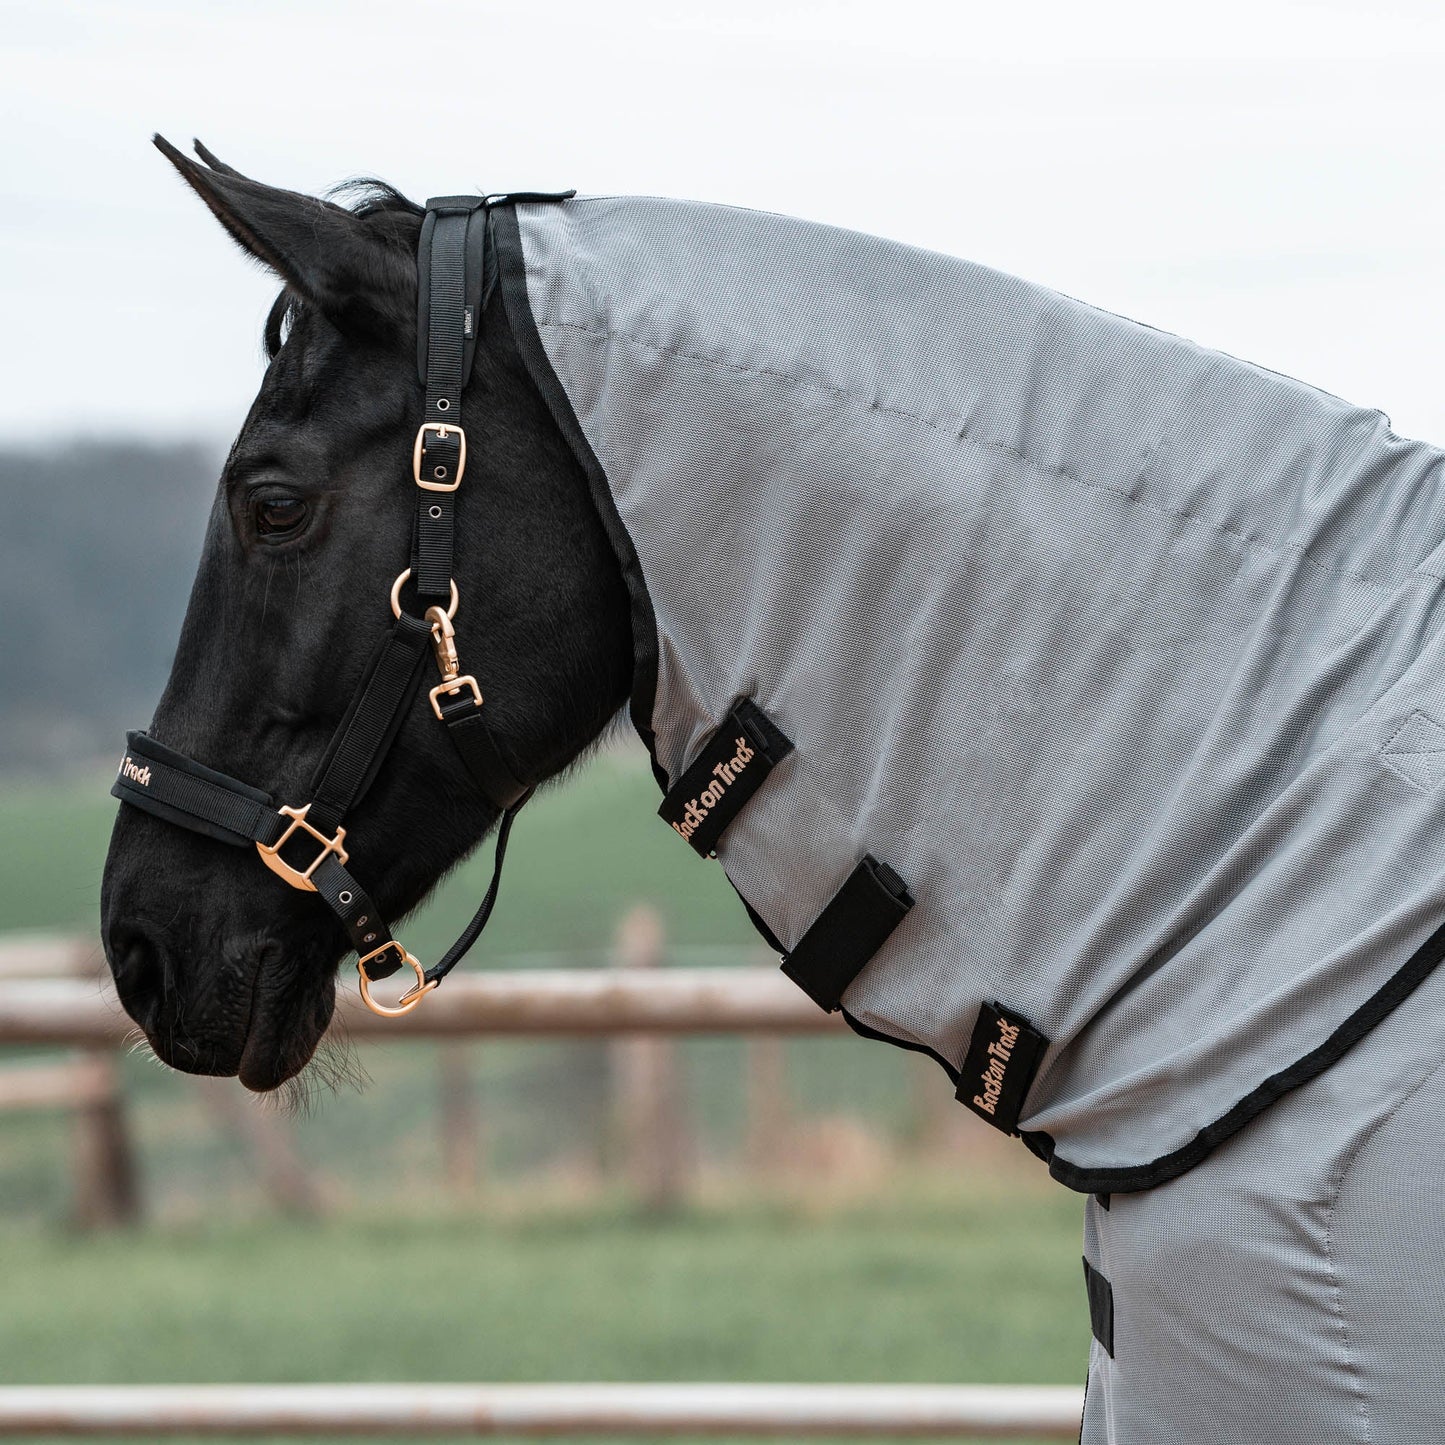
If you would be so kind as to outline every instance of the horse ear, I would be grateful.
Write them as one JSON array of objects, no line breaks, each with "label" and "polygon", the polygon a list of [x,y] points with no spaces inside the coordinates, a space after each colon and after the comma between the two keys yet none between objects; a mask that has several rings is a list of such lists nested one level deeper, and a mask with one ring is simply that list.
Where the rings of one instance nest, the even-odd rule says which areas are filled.
[{"label": "horse ear", "polygon": [[414,321],[415,263],[413,257],[374,234],[357,215],[331,202],[257,182],[221,162],[198,141],[195,148],[205,164],[198,164],[157,133],[152,140],[240,246],[274,272],[299,296],[318,307],[340,330],[387,338],[403,335]]}]

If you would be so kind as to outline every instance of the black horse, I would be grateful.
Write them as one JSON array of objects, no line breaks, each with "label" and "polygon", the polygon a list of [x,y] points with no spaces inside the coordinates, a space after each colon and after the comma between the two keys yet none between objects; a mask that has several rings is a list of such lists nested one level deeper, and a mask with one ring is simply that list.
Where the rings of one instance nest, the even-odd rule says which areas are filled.
[{"label": "black horse", "polygon": [[[388,612],[389,583],[407,565],[412,501],[404,485],[425,398],[416,374],[417,243],[424,211],[385,185],[360,185],[352,208],[258,183],[225,166],[198,144],[201,165],[158,138],[156,143],[244,250],[275,272],[285,286],[266,324],[267,373],[223,470],[170,679],[154,715],[153,733],[200,762],[299,796],[343,714]],[[581,471],[520,359],[499,289],[488,298],[465,402],[470,444],[465,505],[458,508],[457,583],[466,604],[467,666],[486,682],[490,726],[517,772],[536,783],[562,772],[602,735],[628,695],[632,668],[630,620],[621,573]],[[121,1001],[163,1061],[186,1072],[235,1076],[258,1092],[276,1088],[306,1066],[333,1015],[336,964],[348,945],[340,925],[315,900],[280,886],[250,854],[123,807],[116,821],[102,886],[102,935]],[[347,847],[386,917],[405,914],[485,837],[499,815],[461,776],[451,746],[424,706],[411,710],[376,782],[349,820]]]}]

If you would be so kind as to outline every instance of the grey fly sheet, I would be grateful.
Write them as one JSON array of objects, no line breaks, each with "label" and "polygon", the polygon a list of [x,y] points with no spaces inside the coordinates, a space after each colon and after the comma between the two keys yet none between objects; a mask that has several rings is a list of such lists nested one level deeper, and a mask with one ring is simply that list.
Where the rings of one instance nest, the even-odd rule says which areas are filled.
[{"label": "grey fly sheet", "polygon": [[937,1054],[975,1102],[1012,1067],[1010,1027],[1032,1046],[1010,1121],[1074,1188],[1140,1189],[1180,1173],[1280,1094],[1326,1067],[1409,994],[1442,952],[1441,780],[1445,780],[1445,648],[1438,625],[1445,530],[1441,451],[1393,435],[1385,418],[1288,379],[974,264],[772,214],[651,199],[593,198],[496,214],[503,293],[529,365],[592,475],[632,588],[637,665],[633,718],[672,787],[745,698],[792,744],[714,844],[723,869],[771,935],[794,951],[865,858],[882,863],[913,901],[840,991],[855,1026]]}]

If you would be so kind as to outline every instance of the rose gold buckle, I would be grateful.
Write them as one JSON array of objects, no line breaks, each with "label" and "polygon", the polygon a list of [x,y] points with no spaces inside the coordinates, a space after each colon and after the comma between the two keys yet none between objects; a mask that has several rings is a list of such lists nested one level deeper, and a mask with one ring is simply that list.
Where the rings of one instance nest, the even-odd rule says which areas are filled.
[{"label": "rose gold buckle", "polygon": [[[416,485],[425,490],[436,492],[454,492],[459,488],[464,474],[467,456],[466,434],[459,425],[436,422],[429,422],[422,425],[418,430],[414,444],[413,457],[413,472]],[[434,466],[432,480],[423,479],[423,458],[426,450],[425,439],[428,431],[442,435],[454,434],[458,437],[460,447],[455,479],[448,480],[445,466]]]},{"label": "rose gold buckle", "polygon": [[[364,1003],[373,1013],[383,1017],[401,1017],[416,1008],[424,996],[438,986],[435,980],[427,980],[419,961],[395,939],[358,958],[359,989]],[[416,974],[417,982],[394,1006],[381,1004],[372,997],[366,967],[370,961],[394,949],[399,953],[401,962],[411,967]]]},{"label": "rose gold buckle", "polygon": [[[291,886],[304,891],[316,891],[314,884],[310,881],[313,873],[328,855],[334,855],[343,867],[350,859],[342,844],[346,830],[339,826],[334,837],[330,839],[308,822],[307,817],[311,803],[299,809],[286,805],[280,806],[278,813],[293,820],[272,846],[257,842],[256,846],[264,864]],[[280,857],[279,850],[299,828],[322,845],[321,851],[306,869],[300,871]]]},{"label": "rose gold buckle", "polygon": [[430,690],[429,697],[434,712],[439,720],[444,720],[438,694],[445,693],[453,697],[464,690],[469,688],[472,693],[473,705],[479,707],[483,705],[483,697],[478,684],[474,677],[470,674],[457,677],[447,678]]}]

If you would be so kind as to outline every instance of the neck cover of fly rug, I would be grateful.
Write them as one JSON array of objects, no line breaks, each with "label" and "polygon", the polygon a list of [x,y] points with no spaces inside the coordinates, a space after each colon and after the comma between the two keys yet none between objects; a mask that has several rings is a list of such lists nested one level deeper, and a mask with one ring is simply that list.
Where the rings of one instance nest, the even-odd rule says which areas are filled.
[{"label": "neck cover of fly rug", "polygon": [[[1445,948],[1445,644],[1442,452],[1392,435],[1387,419],[1291,380],[977,265],[841,230],[743,210],[651,199],[598,198],[498,209],[494,222],[507,312],[528,366],[588,474],[631,590],[635,652],[633,716],[666,788],[692,782],[688,831],[770,737],[774,765],[711,846],[767,935],[834,981],[854,1027],[936,1055],[970,1107],[1021,1135],[1067,1185],[1086,1190],[1144,1189],[1181,1173],[1284,1092],[1320,1072],[1407,996]],[[914,905],[886,922],[829,902],[855,896],[862,861]],[[738,724],[740,698],[761,710],[762,728]]]}]

